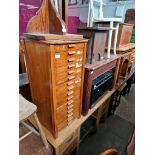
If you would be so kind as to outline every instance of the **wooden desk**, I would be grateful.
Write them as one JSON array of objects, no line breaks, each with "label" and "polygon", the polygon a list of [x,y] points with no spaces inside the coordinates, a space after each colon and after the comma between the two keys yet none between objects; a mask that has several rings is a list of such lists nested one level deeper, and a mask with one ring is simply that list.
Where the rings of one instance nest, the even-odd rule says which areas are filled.
[{"label": "wooden desk", "polygon": [[[75,138],[77,141],[76,145],[77,149],[77,154],[78,152],[79,145],[80,133],[80,127],[83,123],[85,121],[107,100],[114,92],[116,90],[114,89],[110,91],[108,91],[99,99],[97,104],[91,109],[89,109],[88,114],[85,116],[81,116],[81,118],[79,119],[74,120],[74,122],[69,126],[68,126],[61,131],[59,132],[58,137],[56,140],[49,131],[43,126],[43,129],[46,137],[50,144],[54,147],[56,155],[60,155],[62,150],[61,150],[63,145],[65,145],[63,149],[65,150],[65,149],[69,147],[73,140],[74,142]],[[37,127],[33,119],[31,118],[30,117],[30,122],[36,127]]]},{"label": "wooden desk", "polygon": [[[108,100],[111,96],[126,80],[131,77],[134,72],[134,71],[125,79],[123,79],[119,80],[118,84],[110,91],[108,91],[103,95],[99,98],[95,106],[91,109],[89,109],[88,113],[86,116],[82,116],[78,119],[74,120],[74,122],[69,126],[68,126],[61,131],[59,132],[58,137],[56,140],[49,131],[43,126],[43,129],[46,137],[49,143],[53,146],[55,151],[55,155],[60,155],[65,153],[63,151],[71,147],[71,148],[75,148],[76,145],[76,151],[78,155],[79,146],[80,132],[80,127],[93,113],[97,110],[99,110],[103,104],[104,103]],[[98,127],[100,118],[100,114],[96,122],[96,127]],[[30,117],[30,121],[36,128],[36,125],[33,119],[31,118]]]}]

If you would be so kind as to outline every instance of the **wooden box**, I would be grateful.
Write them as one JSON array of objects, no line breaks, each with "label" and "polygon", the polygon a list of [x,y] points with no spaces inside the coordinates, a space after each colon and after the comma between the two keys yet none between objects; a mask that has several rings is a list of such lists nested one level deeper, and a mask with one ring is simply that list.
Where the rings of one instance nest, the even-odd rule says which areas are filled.
[{"label": "wooden box", "polygon": [[105,50],[106,43],[107,33],[109,29],[110,28],[97,28],[93,27],[91,28],[83,27],[79,27],[78,29],[78,33],[83,35],[85,39],[86,38],[89,39],[87,48],[86,61],[88,63],[92,64],[93,62],[103,60],[103,57]]},{"label": "wooden box", "polygon": [[[52,40],[52,38],[57,38],[57,35],[53,35],[53,37],[42,37],[45,40],[35,39],[30,39],[35,37],[35,35],[27,35],[27,38],[24,39],[26,52],[25,50],[28,74],[33,103],[37,105],[38,109],[37,113],[42,124],[52,133],[55,138],[58,136],[58,132],[64,128],[72,123],[74,119],[78,118],[81,114],[82,104],[83,85],[84,73],[84,66],[85,62],[86,48],[87,40],[81,39],[71,40],[69,34],[68,39],[61,40],[57,39]],[[64,36],[59,35],[62,39]],[[40,36],[37,38],[42,38]]]},{"label": "wooden box", "polygon": [[[119,29],[118,34],[117,43],[116,47],[118,48],[122,48],[121,47],[126,45],[129,44],[130,44],[130,42],[132,34],[133,26],[132,24],[122,23],[123,24],[119,24]],[[113,31],[112,39],[111,48],[115,47],[114,46],[114,41],[115,31]],[[108,44],[108,43],[107,41],[106,44],[106,48]]]}]

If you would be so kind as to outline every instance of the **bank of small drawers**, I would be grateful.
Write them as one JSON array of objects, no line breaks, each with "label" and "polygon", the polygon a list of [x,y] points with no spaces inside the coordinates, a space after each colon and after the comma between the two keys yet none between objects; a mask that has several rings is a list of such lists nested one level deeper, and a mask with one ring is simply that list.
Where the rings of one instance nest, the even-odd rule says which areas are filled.
[{"label": "bank of small drawers", "polygon": [[56,117],[57,127],[58,131],[71,124],[75,118],[80,117],[80,112],[81,114],[80,108],[81,104],[82,76],[84,64],[84,45],[83,43],[79,43],[77,44],[59,45],[54,47],[55,52],[54,59],[55,76],[56,88]]}]

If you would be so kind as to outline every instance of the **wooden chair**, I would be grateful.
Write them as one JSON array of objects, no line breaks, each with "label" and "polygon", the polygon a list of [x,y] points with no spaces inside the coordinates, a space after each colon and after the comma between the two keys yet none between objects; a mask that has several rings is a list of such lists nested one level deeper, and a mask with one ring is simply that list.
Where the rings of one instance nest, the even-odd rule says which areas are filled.
[{"label": "wooden chair", "polygon": [[[120,6],[116,8],[116,17],[104,17],[103,14],[103,7],[105,4],[104,5],[103,0],[91,0],[89,1],[88,16],[87,27],[93,27],[93,24],[96,23],[108,23],[106,22],[110,23],[110,28],[108,38],[108,45],[107,58],[110,58],[110,53],[112,37],[113,30],[115,30],[114,42],[114,46],[113,51],[114,49],[114,53],[116,56],[116,49],[118,33],[119,27],[119,22],[120,24],[123,20],[124,5],[123,7],[120,7]],[[114,21],[116,24],[115,28],[114,26]]]},{"label": "wooden chair", "polygon": [[[44,144],[47,149],[48,147],[48,143],[45,136],[40,123],[37,116],[36,112],[37,108],[36,105],[35,105],[32,103],[28,101],[20,94],[19,95],[19,123],[23,125],[30,130],[29,132],[19,138],[19,141],[23,140],[25,138],[31,134],[32,132],[36,134],[36,135],[40,135]],[[40,134],[32,127],[26,123],[25,124],[26,119],[27,121],[29,117],[34,117],[34,121],[35,120],[39,130]]]},{"label": "wooden chair", "polygon": [[102,155],[118,155],[118,153],[117,149],[111,148],[109,149],[108,149],[104,151],[101,153],[99,154]]}]

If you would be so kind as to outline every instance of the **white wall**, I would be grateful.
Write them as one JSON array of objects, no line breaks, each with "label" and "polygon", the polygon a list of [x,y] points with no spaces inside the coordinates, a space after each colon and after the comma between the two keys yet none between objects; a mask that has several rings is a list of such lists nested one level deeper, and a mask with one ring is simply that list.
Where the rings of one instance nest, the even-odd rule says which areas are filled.
[{"label": "white wall", "polygon": [[[104,0],[106,4],[103,9],[104,9],[104,17],[115,17],[115,10],[117,6],[120,6],[124,5],[125,7],[124,11],[124,15],[125,17],[126,10],[130,9],[135,8],[135,1],[131,0],[129,1],[125,1],[119,2],[119,4],[116,3],[118,2],[107,2],[110,0]],[[87,22],[88,6],[89,5],[78,5],[76,6],[69,6],[68,11],[68,15],[71,16],[78,16],[82,22],[86,23]]]}]

